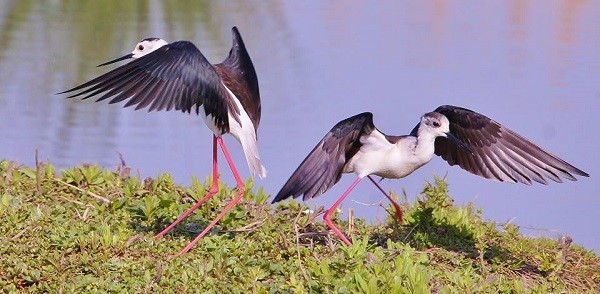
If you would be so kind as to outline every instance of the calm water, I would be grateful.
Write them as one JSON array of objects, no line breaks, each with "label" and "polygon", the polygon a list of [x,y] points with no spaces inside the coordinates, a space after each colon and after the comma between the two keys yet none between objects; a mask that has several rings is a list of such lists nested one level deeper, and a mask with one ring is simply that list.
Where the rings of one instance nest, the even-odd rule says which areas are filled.
[{"label": "calm water", "polygon": [[[36,147],[42,158],[62,168],[86,162],[113,168],[118,165],[118,151],[142,177],[169,171],[180,184],[190,184],[192,174],[202,178],[210,174],[211,134],[198,117],[174,112],[149,113],[91,101],[67,100],[55,94],[107,71],[95,65],[130,52],[139,39],[154,36],[169,40],[188,39],[194,41],[211,62],[219,62],[226,56],[230,45],[230,27],[238,25],[258,71],[263,104],[263,117],[259,131],[260,152],[269,173],[268,179],[256,181],[269,193],[275,193],[310,150],[337,121],[362,111],[372,111],[379,129],[390,134],[407,134],[423,114],[442,104],[460,105],[489,115],[592,175],[577,182],[529,186],[497,183],[473,176],[437,158],[405,180],[383,181],[384,188],[406,193],[412,201],[434,174],[447,175],[452,197],[462,204],[472,201],[483,209],[485,218],[500,222],[512,220],[523,227],[524,233],[535,236],[571,235],[577,243],[600,251],[600,233],[599,160],[593,147],[600,142],[596,112],[600,111],[600,1],[494,1],[481,5],[444,1],[396,1],[375,5],[369,1],[238,1],[203,1],[190,8],[186,1],[171,1],[168,7],[160,1],[0,1],[0,135],[0,157],[32,165]],[[386,216],[376,203],[388,201],[366,181],[343,203],[343,209],[354,208],[358,215],[377,222]],[[309,205],[330,205],[355,177],[347,174],[335,188]],[[238,144],[231,138],[226,139],[243,174],[249,174]],[[222,169],[225,182],[234,183],[227,169]]]}]

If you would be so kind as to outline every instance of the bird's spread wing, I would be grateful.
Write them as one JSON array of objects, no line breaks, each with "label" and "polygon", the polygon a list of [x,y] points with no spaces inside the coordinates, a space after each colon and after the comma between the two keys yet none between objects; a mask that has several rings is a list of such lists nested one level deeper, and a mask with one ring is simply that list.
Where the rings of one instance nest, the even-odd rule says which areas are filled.
[{"label": "bird's spread wing", "polygon": [[490,179],[515,183],[519,182],[530,185],[532,180],[547,185],[546,177],[557,182],[562,182],[561,178],[576,180],[575,175],[588,176],[588,174],[541,148],[518,134],[495,121],[479,113],[463,108],[447,105],[438,107],[435,111],[446,116],[450,122],[450,132],[472,149],[473,155],[468,151],[453,144],[448,138],[438,137],[435,142],[435,154],[441,157],[451,165],[458,165],[462,168],[474,174]]},{"label": "bird's spread wing", "polygon": [[289,197],[298,197],[302,194],[304,200],[310,199],[323,193],[339,181],[345,164],[358,150],[361,146],[360,137],[365,134],[370,134],[375,128],[372,113],[365,112],[343,120],[336,124],[323,138],[303,161],[276,196],[273,203],[283,200]]},{"label": "bird's spread wing", "polygon": [[127,100],[125,107],[136,105],[135,110],[148,107],[148,111],[159,110],[179,110],[184,112],[199,111],[199,107],[203,104],[207,115],[212,115],[217,126],[226,133],[229,129],[227,110],[234,102],[227,92],[214,68],[191,41],[178,41],[162,47],[83,84],[58,94],[76,92],[69,97],[78,97],[85,99],[96,96],[98,102],[112,97],[109,103],[115,103]]}]

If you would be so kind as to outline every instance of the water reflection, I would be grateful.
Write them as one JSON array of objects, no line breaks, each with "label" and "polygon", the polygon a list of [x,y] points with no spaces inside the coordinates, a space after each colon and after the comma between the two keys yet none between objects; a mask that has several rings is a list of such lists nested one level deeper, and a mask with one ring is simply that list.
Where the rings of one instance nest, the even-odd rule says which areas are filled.
[{"label": "water reflection", "polygon": [[[474,178],[458,169],[450,168],[437,159],[405,180],[383,182],[384,188],[399,191],[405,189],[412,200],[433,173],[448,174],[451,191],[459,204],[475,199],[487,217],[500,222],[516,217],[519,224],[554,229],[573,235],[575,241],[599,249],[596,241],[600,228],[589,228],[590,221],[600,221],[596,211],[598,185],[593,176],[600,174],[597,158],[587,158],[600,137],[588,127],[595,125],[595,112],[599,111],[600,58],[597,52],[600,36],[596,20],[600,18],[600,3],[589,1],[549,1],[517,0],[474,3],[446,1],[394,1],[373,3],[357,1],[194,1],[135,1],[0,1],[0,133],[3,137],[0,156],[32,165],[35,148],[40,149],[40,156],[62,167],[88,162],[114,168],[118,163],[117,151],[123,153],[128,164],[143,176],[152,176],[159,172],[171,172],[179,183],[188,184],[192,175],[202,178],[210,174],[210,132],[196,116],[172,112],[148,113],[90,101],[68,100],[54,94],[108,70],[94,66],[130,51],[141,38],[155,36],[170,40],[192,39],[211,62],[220,62],[229,51],[231,26],[239,26],[258,73],[263,103],[263,117],[259,131],[260,150],[270,176],[257,184],[275,194],[290,174],[328,129],[340,119],[364,111],[373,111],[380,130],[394,134],[407,134],[418,121],[420,115],[442,104],[462,105],[489,115],[590,173],[593,177],[574,183],[527,187],[502,184]],[[383,197],[368,185],[360,185],[343,208],[356,207],[358,216],[383,219],[384,211],[350,202],[354,200],[367,203],[381,201]],[[353,178],[347,175],[333,190],[315,201],[317,205],[329,205]],[[240,148],[231,139],[226,139],[242,173],[248,175]],[[231,176],[225,172],[224,179],[233,184]]]}]

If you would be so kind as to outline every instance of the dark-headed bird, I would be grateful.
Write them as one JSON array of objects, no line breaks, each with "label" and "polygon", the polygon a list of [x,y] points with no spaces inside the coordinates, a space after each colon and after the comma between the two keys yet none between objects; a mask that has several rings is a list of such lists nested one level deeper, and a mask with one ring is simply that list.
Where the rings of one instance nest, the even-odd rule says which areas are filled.
[{"label": "dark-headed bird", "polygon": [[545,150],[497,122],[479,113],[464,108],[446,105],[422,116],[420,122],[408,136],[392,136],[384,134],[375,127],[372,113],[367,112],[356,115],[339,122],[331,129],[303,161],[275,197],[273,203],[289,198],[303,196],[304,201],[325,193],[340,180],[342,173],[355,173],[358,177],[327,211],[323,219],[329,228],[348,245],[352,244],[331,221],[330,216],[335,209],[361,180],[366,176],[391,201],[395,209],[397,218],[402,222],[402,208],[383,190],[371,176],[373,175],[389,179],[399,179],[407,176],[431,160],[434,154],[440,156],[451,165],[456,165],[473,174],[501,182],[522,183],[529,185],[534,181],[547,185],[547,178],[560,183],[562,178],[576,181],[575,175],[588,177],[588,174]]},{"label": "dark-headed bird", "polygon": [[218,192],[218,177],[217,148],[220,147],[237,183],[238,192],[236,196],[225,208],[204,230],[177,255],[185,254],[244,196],[245,186],[233,162],[222,138],[223,134],[231,134],[242,146],[251,174],[264,178],[267,172],[261,163],[257,146],[257,132],[261,115],[261,106],[257,76],[252,62],[237,27],[232,27],[233,43],[229,54],[223,62],[213,65],[208,61],[194,44],[188,41],[179,41],[170,43],[158,38],[150,38],[142,40],[131,53],[98,66],[102,66],[132,58],[132,61],[74,88],[60,93],[75,93],[67,98],[76,97],[83,99],[97,97],[98,102],[112,97],[109,103],[127,101],[124,106],[135,106],[135,110],[145,108],[149,111],[176,110],[189,113],[193,111],[202,116],[206,124],[213,133],[213,173],[212,184],[206,195],[168,227],[155,236],[159,239]]}]

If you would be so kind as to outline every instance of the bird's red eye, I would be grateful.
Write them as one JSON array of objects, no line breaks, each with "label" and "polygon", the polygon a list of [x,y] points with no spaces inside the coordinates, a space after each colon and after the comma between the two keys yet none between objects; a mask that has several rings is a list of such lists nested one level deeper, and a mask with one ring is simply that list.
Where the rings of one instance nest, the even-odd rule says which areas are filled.
[{"label": "bird's red eye", "polygon": [[139,46],[138,44],[138,50],[142,51],[143,49],[144,51],[144,46],[140,44]]}]

